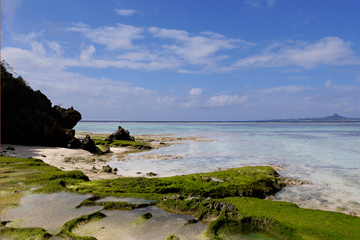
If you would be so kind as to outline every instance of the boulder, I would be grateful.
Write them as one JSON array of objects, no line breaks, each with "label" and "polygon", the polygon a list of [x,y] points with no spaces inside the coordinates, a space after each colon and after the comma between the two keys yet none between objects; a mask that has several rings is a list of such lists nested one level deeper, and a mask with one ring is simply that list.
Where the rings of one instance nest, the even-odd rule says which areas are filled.
[{"label": "boulder", "polygon": [[108,173],[112,173],[113,169],[108,165],[104,166],[103,165],[102,171]]},{"label": "boulder", "polygon": [[130,132],[127,130],[126,130],[120,126],[118,126],[118,130],[110,135],[108,138],[108,139],[115,140],[125,140],[134,141],[134,139],[131,135],[130,137]]},{"label": "boulder", "polygon": [[85,135],[87,136],[83,139],[82,144],[82,148],[85,150],[89,151],[91,153],[97,153],[98,151],[98,150],[95,144],[94,139],[93,141],[89,135]]},{"label": "boulder", "polygon": [[69,142],[68,147],[73,149],[77,149],[82,147],[82,144],[80,140],[76,138],[74,138]]}]

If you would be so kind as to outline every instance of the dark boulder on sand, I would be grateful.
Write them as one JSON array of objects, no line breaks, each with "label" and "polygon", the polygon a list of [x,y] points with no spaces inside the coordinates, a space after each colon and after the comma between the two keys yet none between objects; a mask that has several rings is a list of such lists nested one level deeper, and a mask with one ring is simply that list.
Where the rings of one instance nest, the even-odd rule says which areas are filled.
[{"label": "dark boulder on sand", "polygon": [[110,135],[108,138],[108,139],[115,140],[125,140],[134,141],[134,139],[131,135],[130,137],[130,132],[127,130],[126,130],[120,126],[118,126],[118,130]]},{"label": "dark boulder on sand", "polygon": [[88,135],[86,135],[86,136],[82,141],[82,148],[85,150],[89,151],[91,153],[96,153],[98,152],[98,148],[97,148],[93,139]]},{"label": "dark boulder on sand", "polygon": [[72,128],[81,120],[81,114],[72,107],[65,109],[58,106],[53,106],[50,100],[42,93],[39,90],[35,91],[27,84],[21,76],[16,78],[7,70],[8,64],[1,62],[1,139],[2,143],[29,145],[54,146],[66,147],[70,140],[74,138],[75,132]]}]

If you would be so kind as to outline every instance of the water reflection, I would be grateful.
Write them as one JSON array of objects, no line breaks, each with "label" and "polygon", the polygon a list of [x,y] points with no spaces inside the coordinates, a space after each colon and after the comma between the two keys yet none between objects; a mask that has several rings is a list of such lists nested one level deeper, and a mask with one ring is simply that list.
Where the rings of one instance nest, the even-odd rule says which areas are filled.
[{"label": "water reflection", "polygon": [[92,195],[81,195],[65,193],[56,193],[54,194],[33,194],[27,195],[21,198],[20,207],[11,209],[5,214],[1,218],[2,221],[15,221],[6,225],[9,227],[18,227],[22,228],[29,227],[41,227],[45,229],[50,233],[55,234],[59,232],[64,223],[78,217],[98,211],[102,209],[100,206],[75,208],[78,205],[83,201]]},{"label": "water reflection", "polygon": [[97,200],[97,202],[125,202],[133,204],[149,204],[155,201],[141,198],[128,198],[130,197],[124,198],[111,197],[107,197],[102,199]]},{"label": "water reflection", "polygon": [[[82,236],[92,236],[100,240],[104,239],[111,240],[129,239],[134,240],[141,240],[146,239],[151,240],[166,239],[169,235],[174,234],[181,239],[206,239],[204,233],[208,226],[199,222],[193,225],[184,225],[188,220],[194,218],[193,216],[170,213],[154,206],[150,206],[142,209],[135,209],[132,211],[102,211],[107,217],[99,221],[95,221],[78,227],[74,232],[76,234]],[[141,215],[148,212],[150,212],[153,216],[152,218],[146,221],[141,220]]]}]

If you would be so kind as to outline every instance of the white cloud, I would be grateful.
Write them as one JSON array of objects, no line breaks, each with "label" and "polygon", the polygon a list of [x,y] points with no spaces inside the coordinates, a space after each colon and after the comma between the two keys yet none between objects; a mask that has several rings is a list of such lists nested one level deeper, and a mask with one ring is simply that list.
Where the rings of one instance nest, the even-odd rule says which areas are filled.
[{"label": "white cloud", "polygon": [[16,14],[17,9],[19,8],[22,3],[22,0],[2,0],[1,5],[1,11],[4,16],[4,25],[9,29],[11,29],[11,26]]},{"label": "white cloud", "polygon": [[162,39],[170,39],[174,40],[177,44],[165,44],[161,46],[171,54],[174,54],[190,63],[195,64],[212,64],[217,61],[227,58],[227,56],[221,56],[221,58],[215,59],[214,54],[221,50],[228,49],[232,49],[238,47],[237,44],[240,43],[245,46],[252,44],[239,39],[229,39],[222,35],[216,33],[210,32],[203,32],[198,35],[192,35],[185,31],[173,29],[168,29],[153,27],[149,27],[148,31],[153,34],[154,37]]},{"label": "white cloud", "polygon": [[192,88],[189,92],[189,94],[194,95],[201,95],[202,93],[202,89],[198,88]]},{"label": "white cloud", "polygon": [[133,40],[140,39],[144,37],[142,34],[145,31],[141,28],[136,27],[119,23],[115,26],[106,27],[102,27],[94,29],[89,28],[88,26],[82,23],[74,24],[74,27],[66,28],[67,31],[81,32],[85,37],[96,43],[104,45],[110,50],[121,49],[131,49],[135,47],[132,42]]},{"label": "white cloud", "polygon": [[91,60],[92,62],[93,56],[93,55],[96,51],[95,47],[92,45],[91,45],[86,48],[85,48],[82,50],[79,58],[82,64],[83,63],[85,65],[90,65]]},{"label": "white cloud", "polygon": [[31,50],[34,54],[42,56],[45,56],[46,55],[46,51],[42,43],[37,42],[33,41],[32,43],[31,41]]},{"label": "white cloud", "polygon": [[116,11],[115,9],[116,13],[122,16],[130,16],[137,12],[136,10],[130,9],[116,9]]},{"label": "white cloud", "polygon": [[288,94],[296,93],[301,92],[305,90],[309,90],[313,88],[312,87],[304,86],[278,86],[280,87],[269,88],[257,90],[257,92],[262,93],[269,94],[281,92]]},{"label": "white cloud", "polygon": [[174,102],[175,99],[172,97],[167,96],[163,97],[158,97],[156,100],[157,103],[169,103]]},{"label": "white cloud", "polygon": [[325,85],[328,89],[332,84],[332,79],[328,79],[325,84]]},{"label": "white cloud", "polygon": [[150,52],[151,51],[145,50],[141,50],[139,51],[135,51],[127,52],[118,56],[115,58],[120,59],[132,61],[141,61],[158,60],[159,58],[159,56]]},{"label": "white cloud", "polygon": [[270,7],[274,6],[276,4],[276,0],[245,0],[243,3],[246,5],[248,5],[252,7],[256,7],[260,8],[262,4],[263,3],[267,4]]},{"label": "white cloud", "polygon": [[275,0],[267,0],[267,2],[268,6],[272,7],[273,6],[277,3],[276,2]]},{"label": "white cloud", "polygon": [[234,66],[241,67],[277,67],[293,65],[305,68],[314,68],[321,64],[330,65],[356,65],[360,64],[360,59],[350,47],[352,44],[336,37],[328,37],[321,39],[315,43],[300,43],[299,46],[284,46],[277,52],[264,53],[263,55],[256,55],[241,59],[236,62]]},{"label": "white cloud", "polygon": [[149,90],[141,87],[133,86],[126,82],[119,80],[114,80],[106,78],[97,78],[85,76],[81,74],[63,71],[55,72],[50,71],[36,72],[36,74],[31,70],[29,71],[22,71],[22,75],[34,90],[39,89],[50,98],[54,105],[60,103],[67,107],[73,105],[75,109],[79,108],[79,110],[86,109],[84,112],[90,113],[94,111],[100,111],[105,108],[107,112],[112,112],[114,108],[141,107],[151,108],[156,99],[156,91]]},{"label": "white cloud", "polygon": [[59,56],[63,54],[63,51],[61,45],[59,43],[52,41],[54,42],[48,42],[48,46],[55,52],[57,56]]},{"label": "white cloud", "polygon": [[[58,71],[64,69],[65,65],[65,59],[59,59],[53,56],[46,56],[42,44],[34,44],[31,51],[18,48],[9,47],[2,49],[1,54],[2,52],[2,58],[9,62],[14,69],[16,69],[19,73],[23,70],[32,70],[36,69],[38,71]],[[74,63],[69,60],[68,63]]]},{"label": "white cloud", "polygon": [[247,99],[246,95],[241,97],[237,95],[220,95],[218,96],[214,96],[209,99],[207,103],[208,106],[211,107],[219,107],[226,106],[243,104]]},{"label": "white cloud", "polygon": [[28,43],[39,37],[43,35],[45,31],[43,30],[39,32],[34,32],[34,31],[27,34],[22,34],[14,35],[13,38],[17,41],[23,43]]},{"label": "white cloud", "polygon": [[246,5],[248,5],[252,7],[260,7],[260,0],[245,0],[244,3]]}]

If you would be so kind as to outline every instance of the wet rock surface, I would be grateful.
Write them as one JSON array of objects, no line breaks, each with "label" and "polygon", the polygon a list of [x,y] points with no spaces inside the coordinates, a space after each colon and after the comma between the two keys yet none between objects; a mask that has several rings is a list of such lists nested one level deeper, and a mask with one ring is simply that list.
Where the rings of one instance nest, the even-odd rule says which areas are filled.
[{"label": "wet rock surface", "polygon": [[288,177],[283,177],[281,178],[283,183],[287,186],[297,186],[307,184],[307,185],[311,185],[313,184],[307,181],[297,179]]}]

